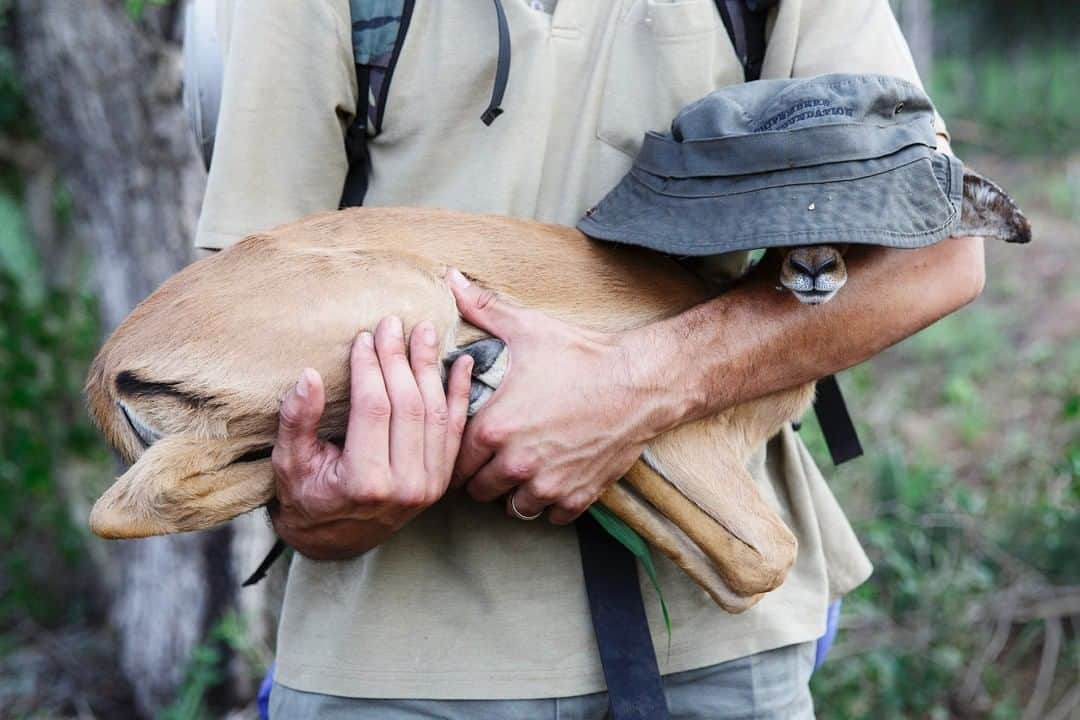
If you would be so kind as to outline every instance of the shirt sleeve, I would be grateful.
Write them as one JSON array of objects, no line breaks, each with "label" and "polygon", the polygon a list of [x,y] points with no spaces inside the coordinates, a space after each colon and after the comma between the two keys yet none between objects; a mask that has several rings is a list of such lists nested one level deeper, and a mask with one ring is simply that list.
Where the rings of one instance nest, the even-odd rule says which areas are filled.
[{"label": "shirt sleeve", "polygon": [[347,167],[343,135],[356,109],[356,79],[352,56],[348,0],[236,0],[231,18],[215,147],[195,243],[198,248],[222,248],[254,232],[289,222],[311,213],[338,208]]},{"label": "shirt sleeve", "polygon": [[[898,77],[923,87],[909,47],[887,0],[802,0],[798,25],[798,35],[791,72],[791,77],[805,77],[834,72],[883,74]],[[936,114],[936,129],[939,134],[948,137],[944,122]]]}]

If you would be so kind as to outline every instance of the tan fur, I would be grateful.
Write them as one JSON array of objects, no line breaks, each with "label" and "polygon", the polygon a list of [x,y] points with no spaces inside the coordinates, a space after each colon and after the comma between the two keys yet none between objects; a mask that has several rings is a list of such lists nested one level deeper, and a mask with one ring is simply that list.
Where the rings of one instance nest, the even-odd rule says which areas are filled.
[{"label": "tan fur", "polygon": [[[316,367],[326,382],[328,405],[320,430],[329,440],[343,437],[347,412],[349,347],[355,336],[389,314],[401,316],[407,330],[424,318],[434,321],[446,354],[485,335],[460,321],[452,296],[441,277],[451,265],[512,300],[582,326],[608,331],[624,330],[674,315],[709,298],[712,286],[671,259],[642,250],[592,242],[573,229],[502,217],[416,209],[358,209],[314,216],[243,241],[178,273],[135,309],[104,346],[91,368],[86,388],[92,414],[112,445],[134,464],[94,506],[91,517],[93,531],[107,537],[135,537],[208,528],[269,502],[275,489],[268,453],[273,443],[280,400],[304,367]],[[624,481],[610,489],[600,500],[682,567],[724,607],[736,613],[782,583],[795,558],[797,540],[761,496],[746,468],[750,455],[786,423],[802,415],[812,400],[811,384],[747,403],[657,437]],[[1020,210],[994,183],[967,171],[960,235],[981,234],[1020,243],[1030,240],[1030,227]],[[804,302],[826,302],[847,280],[841,247],[811,246],[786,250],[780,281]]]},{"label": "tan fur", "polygon": [[[134,537],[207,528],[267,502],[274,493],[269,460],[243,458],[272,445],[280,399],[306,366],[316,367],[326,381],[328,405],[320,431],[329,439],[343,436],[347,410],[348,348],[356,334],[390,313],[401,316],[407,329],[424,318],[434,322],[447,352],[485,335],[460,321],[442,274],[451,265],[514,301],[577,324],[605,331],[628,329],[675,314],[709,298],[710,289],[672,260],[649,252],[594,243],[573,229],[502,217],[416,209],[356,209],[316,216],[243,241],[178,273],[141,304],[110,337],[93,364],[87,386],[90,410],[110,441],[134,464],[94,506],[90,526],[106,537]],[[612,490],[601,500],[691,574],[724,607],[738,612],[781,583],[796,556],[796,539],[757,491],[744,465],[752,452],[809,406],[813,389],[805,386],[738,407],[659,437],[648,450],[663,479],[640,462],[628,477],[634,491]],[[147,451],[120,410],[120,405],[160,437]],[[123,372],[150,386],[147,392],[121,392],[116,383]]]}]

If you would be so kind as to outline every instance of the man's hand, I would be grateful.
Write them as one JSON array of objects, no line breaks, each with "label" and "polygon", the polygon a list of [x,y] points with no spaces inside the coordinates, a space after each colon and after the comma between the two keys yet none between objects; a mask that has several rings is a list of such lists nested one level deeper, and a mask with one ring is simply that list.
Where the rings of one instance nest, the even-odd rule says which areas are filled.
[{"label": "man's hand", "polygon": [[511,496],[516,509],[526,517],[548,509],[548,519],[555,524],[570,523],[590,506],[610,484],[623,475],[640,455],[646,442],[660,432],[651,430],[651,394],[635,383],[634,358],[623,348],[619,336],[590,331],[554,319],[540,312],[517,307],[468,281],[454,270],[447,276],[463,318],[508,343],[511,368],[488,404],[469,422],[454,473],[458,482],[467,482],[467,490],[475,499],[487,502],[507,494],[507,512]]},{"label": "man's hand", "polygon": [[306,556],[319,560],[345,559],[360,554],[382,542],[446,492],[465,424],[472,359],[464,355],[452,367],[447,395],[443,390],[435,328],[427,321],[416,326],[411,334],[409,359],[406,355],[401,320],[387,317],[378,326],[374,335],[364,332],[354,341],[351,354],[350,411],[344,449],[317,438],[317,427],[325,407],[325,389],[318,373],[308,368],[281,404],[279,432],[272,456],[277,483],[278,504],[271,510],[274,526],[281,538]]}]

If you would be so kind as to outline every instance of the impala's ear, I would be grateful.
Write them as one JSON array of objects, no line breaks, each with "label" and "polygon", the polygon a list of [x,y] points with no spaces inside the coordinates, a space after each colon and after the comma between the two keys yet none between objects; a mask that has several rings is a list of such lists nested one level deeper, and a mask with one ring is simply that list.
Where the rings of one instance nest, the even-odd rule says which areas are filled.
[{"label": "impala's ear", "polygon": [[1030,242],[1032,235],[1030,223],[1013,199],[993,182],[966,167],[964,172],[963,203],[961,225],[955,234],[959,236],[976,236],[999,239],[1013,243],[1025,243]]},{"label": "impala's ear", "polygon": [[90,516],[90,527],[95,534],[108,538],[136,538],[211,528],[239,515],[264,505],[274,497],[274,478],[269,455],[272,440],[236,439],[206,440],[180,436],[161,438],[144,452],[135,464],[111,486],[93,506]]}]

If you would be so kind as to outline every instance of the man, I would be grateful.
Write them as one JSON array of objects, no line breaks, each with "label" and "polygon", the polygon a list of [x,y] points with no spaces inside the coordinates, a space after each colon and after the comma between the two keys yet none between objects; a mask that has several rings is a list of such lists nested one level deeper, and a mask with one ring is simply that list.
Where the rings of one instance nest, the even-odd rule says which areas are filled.
[{"label": "man", "polygon": [[[353,382],[368,390],[363,434],[382,450],[371,459],[343,459],[313,435],[322,404],[320,380],[309,375],[285,398],[275,459],[281,504],[272,516],[279,535],[296,549],[279,632],[278,674],[271,705],[274,717],[602,717],[606,706],[574,533],[565,527],[630,466],[647,440],[682,422],[855,364],[972,300],[983,287],[982,241],[963,237],[921,250],[852,249],[847,258],[851,280],[835,301],[813,309],[774,291],[774,277],[753,271],[725,295],[674,318],[617,336],[590,332],[511,305],[456,275],[449,277],[463,317],[508,342],[513,365],[502,387],[464,432],[449,492],[450,462],[438,459],[403,471],[394,464],[448,422],[443,397],[421,391],[423,373],[403,374],[405,339],[393,318],[381,323],[371,345],[354,349]],[[742,72],[712,0],[504,0],[514,55],[502,116],[489,128],[478,120],[488,100],[499,44],[490,2],[419,0],[394,74],[382,133],[370,143],[372,172],[365,204],[441,206],[572,224],[626,173],[645,130],[666,128],[678,109],[718,87],[742,81]],[[337,206],[347,168],[342,135],[356,106],[348,1],[234,0],[217,145],[197,242],[203,248],[219,248],[253,231]],[[799,557],[785,584],[743,615],[726,615],[674,566],[657,558],[672,623],[670,646],[649,587],[643,589],[673,717],[809,718],[813,712],[807,684],[828,603],[864,581],[871,569],[850,527],[797,435],[787,428],[751,464],[755,481],[799,537]],[[763,77],[796,77],[836,71],[886,73],[918,82],[912,60],[885,0],[783,0],[772,19]],[[391,492],[397,476],[409,476],[415,492]],[[730,258],[733,275],[746,266],[741,255]]]}]

